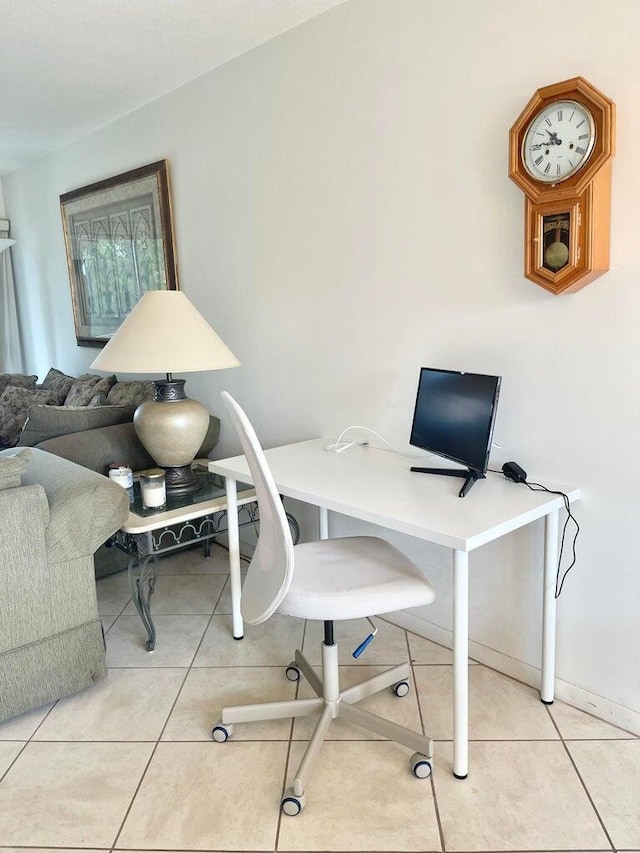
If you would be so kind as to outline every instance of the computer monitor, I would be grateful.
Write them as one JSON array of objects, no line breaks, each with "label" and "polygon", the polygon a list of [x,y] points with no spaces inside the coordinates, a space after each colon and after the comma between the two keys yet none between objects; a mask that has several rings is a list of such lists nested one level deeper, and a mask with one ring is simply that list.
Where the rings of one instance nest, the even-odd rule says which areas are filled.
[{"label": "computer monitor", "polygon": [[422,468],[412,467],[411,471],[466,477],[465,483],[458,496],[464,497],[476,480],[484,478],[488,463],[502,377],[439,369],[421,368],[410,440],[410,444],[467,466],[464,470],[449,468]]}]

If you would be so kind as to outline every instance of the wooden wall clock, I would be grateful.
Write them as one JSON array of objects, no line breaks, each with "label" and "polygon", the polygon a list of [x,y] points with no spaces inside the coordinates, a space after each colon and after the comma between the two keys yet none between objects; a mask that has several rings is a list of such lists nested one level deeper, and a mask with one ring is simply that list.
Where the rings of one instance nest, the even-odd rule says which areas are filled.
[{"label": "wooden wall clock", "polygon": [[609,269],[611,187],[611,161],[615,151],[615,104],[581,76],[538,89],[511,128],[509,139],[509,177],[525,192],[525,277],[556,295],[579,290]]}]

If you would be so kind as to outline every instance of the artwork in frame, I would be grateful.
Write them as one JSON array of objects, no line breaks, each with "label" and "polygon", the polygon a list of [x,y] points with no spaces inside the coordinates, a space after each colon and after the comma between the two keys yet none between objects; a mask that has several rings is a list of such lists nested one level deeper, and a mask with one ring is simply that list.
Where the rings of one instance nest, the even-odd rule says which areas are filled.
[{"label": "artwork in frame", "polygon": [[149,290],[177,290],[178,286],[174,251],[167,166],[165,159],[61,195],[60,199],[77,343],[81,346],[104,346],[143,294]]}]

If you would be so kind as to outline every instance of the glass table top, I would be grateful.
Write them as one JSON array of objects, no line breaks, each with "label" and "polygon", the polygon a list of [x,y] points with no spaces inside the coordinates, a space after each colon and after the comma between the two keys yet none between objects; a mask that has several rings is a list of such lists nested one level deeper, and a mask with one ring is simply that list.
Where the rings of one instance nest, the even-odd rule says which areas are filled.
[{"label": "glass table top", "polygon": [[[200,488],[192,493],[173,496],[167,495],[166,505],[161,508],[144,508],[142,504],[139,480],[134,476],[133,498],[130,502],[130,511],[141,517],[149,517],[173,510],[195,505],[202,502],[225,496],[225,480],[222,476],[209,472],[206,467],[199,465],[194,465],[193,470],[201,484]],[[238,482],[237,487],[238,493],[252,489],[251,485]]]}]

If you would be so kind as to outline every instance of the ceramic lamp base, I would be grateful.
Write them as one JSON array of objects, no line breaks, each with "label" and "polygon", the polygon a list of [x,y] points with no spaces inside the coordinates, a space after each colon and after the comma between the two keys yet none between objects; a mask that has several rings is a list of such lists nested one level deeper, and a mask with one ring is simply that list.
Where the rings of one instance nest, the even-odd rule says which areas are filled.
[{"label": "ceramic lamp base", "polygon": [[206,435],[209,423],[209,412],[201,403],[187,397],[184,391],[185,379],[154,381],[156,389],[155,399],[144,403],[135,410],[134,417],[134,427],[141,442],[156,463],[166,471],[166,487],[168,495],[185,494],[199,490],[200,482],[190,467]]},{"label": "ceramic lamp base", "polygon": [[171,496],[176,496],[190,494],[199,490],[202,486],[204,481],[198,478],[192,469],[191,465],[186,465],[182,466],[163,466],[165,471],[165,481],[167,494]]}]

